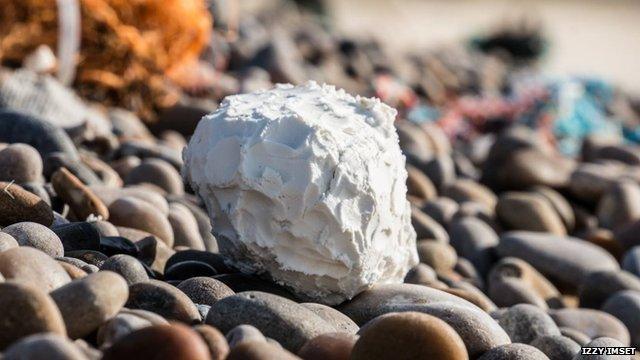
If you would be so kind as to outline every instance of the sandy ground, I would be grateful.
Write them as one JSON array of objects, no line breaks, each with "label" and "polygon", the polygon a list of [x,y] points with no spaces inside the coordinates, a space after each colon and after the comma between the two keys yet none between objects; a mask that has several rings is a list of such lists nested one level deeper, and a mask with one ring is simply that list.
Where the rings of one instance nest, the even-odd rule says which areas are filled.
[{"label": "sandy ground", "polygon": [[517,18],[526,14],[542,22],[551,41],[550,51],[545,61],[545,70],[552,74],[595,74],[615,82],[640,95],[640,0],[538,0],[532,1],[496,0],[328,0],[337,27],[343,31],[361,36],[374,36],[384,40],[391,48],[402,49],[426,47],[461,39],[498,24],[506,18]]}]

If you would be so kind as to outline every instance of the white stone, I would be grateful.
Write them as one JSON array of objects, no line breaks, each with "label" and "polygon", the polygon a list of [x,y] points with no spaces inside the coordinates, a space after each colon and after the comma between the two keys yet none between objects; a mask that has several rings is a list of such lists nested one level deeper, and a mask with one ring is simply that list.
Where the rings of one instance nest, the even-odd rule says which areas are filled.
[{"label": "white stone", "polygon": [[280,85],[271,90],[227,97],[216,112],[202,118],[184,153],[183,177],[206,204],[220,249],[244,272],[267,273],[276,281],[292,289],[302,297],[329,304],[335,304],[351,298],[374,283],[401,282],[409,269],[417,263],[415,232],[411,224],[410,206],[406,198],[406,181],[405,158],[401,152],[393,123],[397,112],[378,100],[352,96],[331,86],[310,82],[302,86]]}]

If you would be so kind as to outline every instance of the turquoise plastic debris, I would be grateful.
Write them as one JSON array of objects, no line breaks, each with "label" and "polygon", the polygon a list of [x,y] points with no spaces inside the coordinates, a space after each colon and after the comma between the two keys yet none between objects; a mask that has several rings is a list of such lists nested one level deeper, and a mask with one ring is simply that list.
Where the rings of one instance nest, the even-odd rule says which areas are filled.
[{"label": "turquoise plastic debris", "polygon": [[558,148],[563,154],[574,155],[579,152],[583,138],[593,133],[623,136],[623,130],[620,122],[608,114],[606,106],[614,97],[614,89],[608,84],[602,80],[589,78],[569,78],[553,82],[550,86],[551,94],[550,109],[555,116],[552,127],[552,131],[557,140]]}]

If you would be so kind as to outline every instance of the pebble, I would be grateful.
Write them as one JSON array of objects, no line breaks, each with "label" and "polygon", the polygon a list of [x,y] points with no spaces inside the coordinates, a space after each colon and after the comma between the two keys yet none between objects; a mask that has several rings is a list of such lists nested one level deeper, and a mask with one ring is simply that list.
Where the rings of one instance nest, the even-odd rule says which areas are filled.
[{"label": "pebble", "polygon": [[68,283],[71,279],[62,266],[49,256],[39,250],[29,247],[17,247],[0,253],[0,273],[8,280],[12,280],[49,291],[53,290]]},{"label": "pebble", "polygon": [[300,305],[308,309],[334,327],[338,332],[349,334],[355,334],[359,329],[358,325],[354,322],[350,318],[339,311],[329,306],[317,303],[301,303]]},{"label": "pebble", "polygon": [[548,187],[541,186],[537,186],[530,189],[536,194],[541,196],[547,200],[551,205],[560,217],[567,231],[571,232],[575,228],[576,222],[574,211],[570,203],[566,199],[566,198],[557,191]]},{"label": "pebble", "polygon": [[82,260],[70,257],[61,257],[56,259],[59,262],[64,262],[75,266],[84,271],[88,273],[93,273],[99,271],[99,270],[96,266],[88,264]]},{"label": "pebble", "polygon": [[102,184],[102,182],[98,176],[88,167],[77,158],[60,152],[55,152],[44,157],[44,168],[43,170],[44,174],[47,178],[51,178],[56,171],[62,168],[65,168],[79,180],[80,182],[89,186]]},{"label": "pebble", "polygon": [[454,181],[456,176],[454,162],[450,156],[444,154],[442,155],[437,155],[420,168],[424,173],[433,183],[436,189],[442,190],[446,186]]},{"label": "pebble", "polygon": [[129,297],[125,306],[134,309],[140,309],[150,311],[160,315],[170,320],[174,320],[190,324],[199,323],[201,320],[200,315],[196,307],[186,294],[173,286],[157,280],[150,280],[145,282],[141,282],[134,284],[129,287]]},{"label": "pebble", "polygon": [[626,290],[617,292],[608,298],[601,308],[604,311],[614,316],[622,322],[626,326],[629,331],[631,338],[630,340],[631,346],[640,347],[640,292],[631,290]]},{"label": "pebble", "polygon": [[[574,360],[632,360],[631,356],[627,355],[608,355],[604,354],[598,355],[587,354],[583,355],[579,354],[572,359]],[[604,337],[600,337],[595,339],[586,345],[586,347],[601,347],[605,348],[610,347],[620,347],[625,346],[617,340],[612,338]]]},{"label": "pebble", "polygon": [[567,285],[575,287],[583,281],[589,273],[604,270],[617,270],[619,266],[616,260],[609,253],[598,247],[580,239],[569,237],[561,237],[549,234],[521,231],[503,233],[496,248],[498,254],[502,257],[516,257],[524,260],[552,280],[559,281]]},{"label": "pebble", "polygon": [[623,248],[628,249],[638,245],[640,245],[640,239],[637,235],[640,230],[640,220],[638,220],[620,228],[614,232],[614,236],[617,242],[621,244]]},{"label": "pebble", "polygon": [[42,178],[43,162],[41,157],[37,150],[28,144],[15,143],[8,146],[0,151],[0,181],[13,181],[19,184],[30,182],[41,182]]},{"label": "pebble", "polygon": [[57,194],[70,208],[75,218],[79,220],[84,220],[93,215],[105,220],[109,218],[109,212],[107,207],[98,196],[78,178],[65,168],[61,167],[52,174],[51,178],[51,182]]},{"label": "pebble", "polygon": [[105,350],[103,360],[138,359],[173,360],[173,359],[206,360],[210,360],[209,350],[207,346],[200,336],[195,331],[184,325],[177,323],[173,323],[169,325],[157,325],[142,328],[130,333],[114,342],[113,345]]},{"label": "pebble", "polygon": [[95,330],[106,321],[117,314],[127,300],[129,292],[126,281],[118,274],[108,271],[101,271],[74,281],[51,292],[51,296],[56,303],[64,319],[69,337],[73,339],[84,337]]},{"label": "pebble", "polygon": [[469,355],[479,354],[492,348],[510,342],[509,337],[499,325],[485,312],[471,303],[459,297],[437,289],[418,285],[404,284],[390,284],[388,285],[377,285],[370,289],[363,292],[352,300],[341,305],[338,309],[361,326],[375,317],[392,312],[414,311],[427,313],[440,318],[446,322],[457,331],[465,342]]},{"label": "pebble", "polygon": [[27,246],[35,248],[43,252],[52,257],[59,257],[64,256],[64,249],[61,240],[56,233],[45,226],[34,222],[20,222],[8,226],[2,229],[2,232],[11,235],[17,242],[21,246]]},{"label": "pebble", "polygon": [[637,276],[622,270],[617,271],[605,271],[595,272],[588,275],[580,286],[579,291],[580,307],[599,309],[608,298],[618,291],[627,290],[631,290],[640,291],[640,280]]},{"label": "pebble", "polygon": [[223,283],[213,278],[200,276],[201,277],[193,277],[180,283],[177,288],[183,292],[196,304],[202,304],[211,306],[221,299],[235,294],[236,293]]},{"label": "pebble", "polygon": [[109,222],[105,220],[99,220],[95,221],[90,222],[98,231],[101,237],[118,236],[120,235],[116,226]]},{"label": "pebble", "polygon": [[301,358],[305,360],[349,360],[351,355],[352,350],[358,338],[355,334],[349,333],[328,333],[316,336],[305,343],[298,353]]},{"label": "pebble", "polygon": [[499,326],[497,322],[490,318],[485,311],[476,307],[465,306],[458,303],[447,301],[442,302],[437,302],[423,306],[406,306],[402,311],[416,311],[432,315],[441,319],[451,326],[459,335],[462,339],[471,358],[476,357],[488,350],[497,346],[510,342],[509,337],[505,331]]},{"label": "pebble", "polygon": [[[499,149],[498,141],[496,141],[483,168],[483,175],[482,182],[492,187],[503,189],[520,190],[539,185],[555,188],[565,186],[569,181],[572,169],[569,163],[564,159],[558,158],[534,148],[526,148],[515,151],[511,151],[504,149]],[[506,157],[500,164],[494,159],[500,151],[505,151],[502,155]]]},{"label": "pebble", "polygon": [[111,256],[120,254],[129,255],[133,257],[138,257],[140,254],[140,250],[135,243],[124,237],[118,236],[101,236],[100,239],[99,251],[107,256]]},{"label": "pebble", "polygon": [[76,148],[71,140],[64,130],[44,120],[34,116],[18,112],[6,110],[0,110],[0,142],[13,143],[27,143],[36,149],[43,158],[48,154],[54,152],[64,152],[70,156],[77,157],[77,152]]},{"label": "pebble", "polygon": [[220,331],[213,327],[208,325],[198,325],[193,328],[201,337],[204,341],[208,348],[212,360],[224,360],[228,354],[230,350],[229,346],[224,335]]},{"label": "pebble", "polygon": [[189,250],[179,251],[174,254],[167,260],[166,264],[167,268],[172,266],[180,262],[189,261],[196,261],[206,263],[212,267],[220,274],[232,273],[237,271],[229,267],[225,262],[224,257],[220,254],[197,250],[193,250]]},{"label": "pebble", "polygon": [[0,226],[6,226],[20,222],[35,222],[49,227],[53,222],[54,217],[51,207],[43,200],[39,197],[24,189],[18,185],[8,182],[0,182]]},{"label": "pebble", "polygon": [[15,238],[12,236],[4,232],[0,231],[0,252],[3,252],[10,249],[18,247],[19,245]]},{"label": "pebble", "polygon": [[89,264],[100,268],[103,264],[109,257],[99,251],[87,250],[75,250],[73,251],[68,251],[65,255],[68,257],[75,258],[83,261]]},{"label": "pebble", "polygon": [[384,315],[374,319],[359,331],[360,337],[354,345],[350,358],[354,360],[371,360],[396,358],[407,359],[447,359],[456,360],[469,358],[464,343],[454,329],[445,322],[433,316],[416,312],[405,312]]},{"label": "pebble", "polygon": [[459,209],[459,205],[451,199],[444,197],[438,197],[424,203],[420,209],[422,211],[427,215],[444,227],[447,228],[455,214]]},{"label": "pebble", "polygon": [[584,346],[591,341],[591,338],[583,333],[577,330],[567,327],[559,327],[560,330],[562,335],[573,340],[581,346]]},{"label": "pebble", "polygon": [[283,348],[268,342],[252,341],[248,342],[244,342],[232,348],[227,357],[226,360],[270,360],[274,359],[283,360],[299,360],[301,359]]},{"label": "pebble", "polygon": [[156,211],[161,213],[162,215],[167,216],[169,212],[169,206],[167,201],[164,196],[150,189],[139,186],[131,186],[123,188],[117,188],[102,186],[90,186],[91,190],[108,206],[117,200],[124,197],[132,197],[152,205]]},{"label": "pebble", "polygon": [[56,260],[64,269],[67,273],[71,279],[72,281],[78,279],[88,276],[87,272],[74,265],[70,264],[70,263],[59,260]]},{"label": "pebble", "polygon": [[334,327],[309,310],[288,299],[267,293],[255,291],[248,291],[226,297],[213,304],[206,319],[206,323],[224,332],[228,331],[238,325],[245,324],[252,325],[261,331],[265,336],[275,339],[286,349],[296,353],[305,342],[314,337],[323,333],[337,331]]},{"label": "pebble", "polygon": [[635,246],[627,251],[624,256],[621,263],[622,268],[627,271],[639,277],[640,277],[640,246]]},{"label": "pebble", "polygon": [[191,249],[205,251],[205,244],[199,233],[197,221],[191,211],[185,206],[179,203],[170,203],[168,219],[173,230],[174,246],[185,246]]},{"label": "pebble", "polygon": [[218,275],[213,278],[222,282],[237,293],[247,291],[257,291],[264,292],[280,296],[295,301],[299,301],[296,297],[284,287],[275,283],[263,279],[257,276],[240,273]]},{"label": "pebble", "polygon": [[490,298],[500,307],[508,307],[518,304],[523,303],[535,305],[545,310],[550,305],[560,305],[560,293],[556,287],[534,268],[523,260],[516,258],[508,257],[500,260],[492,269],[488,277],[488,284],[487,291]]},{"label": "pebble", "polygon": [[171,266],[165,269],[164,276],[165,280],[169,280],[178,281],[186,280],[194,277],[207,276],[211,276],[218,275],[214,268],[207,264],[202,262],[194,261],[184,261]]},{"label": "pebble", "polygon": [[407,157],[407,162],[410,163],[424,164],[433,156],[433,149],[426,136],[424,136],[424,132],[415,124],[411,122],[404,121],[398,123],[396,127],[398,134],[400,145]]},{"label": "pebble", "polygon": [[184,193],[184,185],[181,177],[177,170],[170,164],[163,160],[155,158],[149,158],[151,159],[146,159],[139,165],[129,171],[124,180],[127,185],[146,183],[150,183],[158,186],[164,190],[169,194],[180,194]]},{"label": "pebble", "polygon": [[531,345],[543,352],[551,360],[560,360],[571,359],[580,352],[581,346],[573,340],[567,337],[559,335],[546,335],[538,338],[532,341]]},{"label": "pebble", "polygon": [[174,241],[172,229],[168,219],[160,214],[154,206],[142,200],[129,196],[120,198],[109,205],[110,218],[110,222],[117,226],[123,226],[146,231],[156,236],[165,243],[168,247],[172,247]]},{"label": "pebble", "polygon": [[0,312],[0,349],[4,349],[11,344],[25,336],[38,333],[45,332],[66,335],[65,325],[62,317],[55,303],[52,299],[46,292],[35,286],[12,282],[0,283],[0,308],[4,310]]},{"label": "pebble", "polygon": [[404,281],[405,283],[423,285],[432,285],[440,282],[434,269],[427,265],[422,263],[420,263],[415,266],[409,270],[405,277]]},{"label": "pebble", "polygon": [[602,197],[599,201],[596,211],[600,226],[613,230],[621,228],[635,221],[640,219],[640,186],[636,183],[628,180],[616,182]]},{"label": "pebble", "polygon": [[124,278],[128,285],[144,282],[150,280],[144,267],[139,260],[131,256],[123,254],[118,254],[110,257],[104,261],[100,269],[104,271],[105,270],[112,271],[119,274]]},{"label": "pebble", "polygon": [[205,245],[206,250],[210,252],[218,253],[218,246],[216,238],[212,235],[212,228],[210,220],[206,212],[197,205],[197,199],[188,200],[188,196],[186,194],[180,197],[176,197],[169,195],[168,196],[171,202],[179,203],[185,206],[190,210],[196,221],[200,235]]},{"label": "pebble", "polygon": [[494,209],[497,203],[497,197],[489,188],[477,182],[470,179],[457,179],[443,189],[442,196],[444,196],[452,199],[459,203],[469,202],[470,201],[482,204],[489,209]]},{"label": "pebble", "polygon": [[37,360],[41,359],[54,360],[89,360],[78,346],[62,335],[54,333],[42,333],[25,337],[11,345],[4,353],[3,359],[10,360],[19,360],[28,359]]},{"label": "pebble", "polygon": [[100,248],[100,234],[93,224],[88,222],[73,222],[66,224],[52,227],[53,232],[62,240],[62,245],[64,245],[64,251],[67,252],[82,250],[89,250],[98,251]]},{"label": "pebble", "polygon": [[412,223],[417,235],[417,239],[433,239],[437,241],[448,243],[449,241],[449,237],[445,229],[437,222],[429,216],[417,208],[412,205],[411,214]]},{"label": "pebble", "polygon": [[541,309],[535,306],[528,304],[519,304],[511,307],[505,312],[502,315],[498,321],[500,325],[507,333],[513,342],[529,344],[537,338],[544,336],[560,335],[560,331],[554,322],[552,318]]},{"label": "pebble", "polygon": [[462,217],[453,221],[449,229],[450,242],[458,256],[468,259],[483,277],[487,274],[495,260],[494,247],[498,244],[499,240],[498,236],[494,230],[482,220],[474,217]]},{"label": "pebble", "polygon": [[81,153],[80,158],[81,162],[89,168],[93,172],[97,175],[103,185],[107,186],[116,187],[121,187],[124,183],[122,179],[116,171],[108,164],[104,161],[97,157],[90,155],[86,153]]},{"label": "pebble", "polygon": [[21,183],[22,188],[39,197],[45,202],[51,206],[52,202],[51,197],[47,189],[44,184],[36,182],[27,182],[25,183]]},{"label": "pebble", "polygon": [[542,232],[560,235],[566,235],[566,230],[561,219],[549,201],[543,197],[534,193],[514,192],[507,192],[500,196],[496,206],[496,216],[507,229]]},{"label": "pebble", "polygon": [[543,352],[532,346],[525,344],[517,343],[513,343],[500,346],[492,349],[483,354],[478,360],[550,360]]},{"label": "pebble", "polygon": [[430,266],[438,273],[443,272],[451,271],[457,262],[457,255],[455,249],[446,243],[429,240],[420,240],[417,244],[417,250],[420,262]]},{"label": "pebble", "polygon": [[597,203],[604,193],[613,186],[622,174],[620,169],[610,164],[602,163],[584,163],[579,165],[571,175],[569,183],[569,189],[572,195],[588,203]]},{"label": "pebble", "polygon": [[433,183],[424,173],[417,168],[412,165],[408,164],[406,166],[408,176],[407,179],[407,194],[418,198],[424,201],[431,200],[437,196],[437,192]]},{"label": "pebble", "polygon": [[177,169],[182,167],[183,163],[181,153],[182,152],[160,144],[153,144],[143,141],[132,140],[121,143],[121,145],[116,155],[117,157],[128,156],[136,156],[142,159],[151,158],[157,158],[166,161]]},{"label": "pebble", "polygon": [[630,335],[628,330],[622,322],[613,316],[605,312],[591,309],[584,309],[566,308],[548,312],[559,327],[568,327],[579,331],[593,339],[600,337],[610,337],[615,339],[626,345],[630,343]]},{"label": "pebble", "polygon": [[230,347],[232,348],[244,342],[265,342],[267,341],[263,334],[255,327],[251,325],[243,324],[235,327],[228,331],[226,335],[226,339]]},{"label": "pebble", "polygon": [[113,344],[116,341],[126,336],[136,330],[154,325],[149,320],[133,314],[123,313],[118,313],[112,318],[102,324],[97,331],[97,343],[103,348],[107,348]]}]

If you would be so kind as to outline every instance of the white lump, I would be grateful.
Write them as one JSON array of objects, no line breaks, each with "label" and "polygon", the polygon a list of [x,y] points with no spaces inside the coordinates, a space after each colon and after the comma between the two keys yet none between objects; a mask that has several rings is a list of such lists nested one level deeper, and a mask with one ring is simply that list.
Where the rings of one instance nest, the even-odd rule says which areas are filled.
[{"label": "white lump", "polygon": [[206,204],[221,252],[243,271],[268,275],[305,298],[329,304],[336,304],[351,298],[374,283],[401,282],[408,269],[417,263],[415,232],[411,224],[410,206],[406,198],[406,182],[405,159],[401,152],[393,123],[397,112],[378,100],[352,96],[333,87],[310,82],[302,86],[280,85],[271,90],[227,97],[216,112],[202,119],[183,154],[184,160],[183,177]]}]

